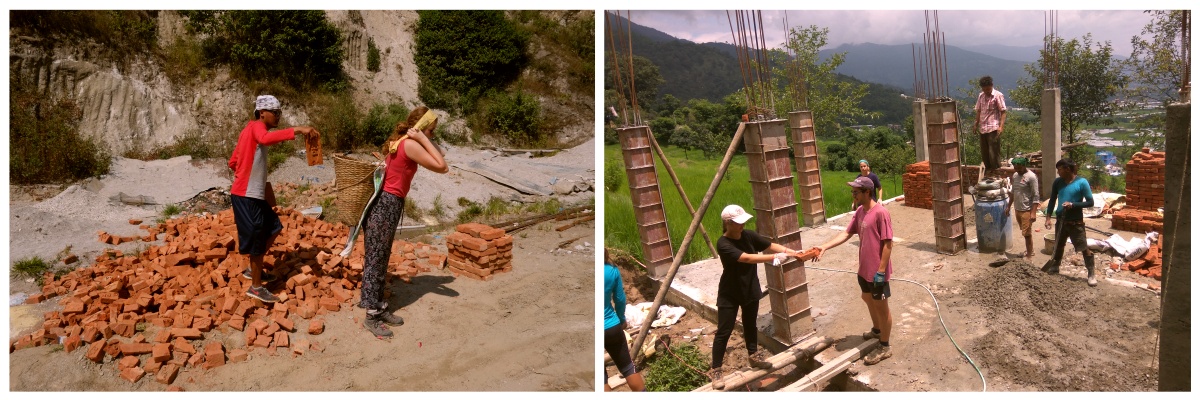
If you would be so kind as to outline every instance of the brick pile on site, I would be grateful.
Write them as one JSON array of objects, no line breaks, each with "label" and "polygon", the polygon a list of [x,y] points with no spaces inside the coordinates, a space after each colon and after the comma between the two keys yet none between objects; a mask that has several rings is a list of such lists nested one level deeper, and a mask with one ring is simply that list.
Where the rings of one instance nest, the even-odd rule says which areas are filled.
[{"label": "brick pile on site", "polygon": [[1162,232],[1163,222],[1163,216],[1157,210],[1165,205],[1165,152],[1152,152],[1147,148],[1143,148],[1141,152],[1135,153],[1125,167],[1126,177],[1126,206],[1112,214],[1112,229],[1142,233],[1153,231]]},{"label": "brick pile on site", "polygon": [[[1162,255],[1161,246],[1162,240],[1160,239],[1151,245],[1145,255],[1138,259],[1129,261],[1122,265],[1114,262],[1110,267],[1114,270],[1119,270],[1123,269],[1134,272],[1140,275],[1162,281]],[[1151,289],[1157,290],[1156,285],[1151,285]]]},{"label": "brick pile on site", "polygon": [[928,160],[910,164],[906,168],[906,173],[902,175],[902,185],[904,193],[904,205],[917,208],[932,209],[932,193],[930,169]]},{"label": "brick pile on site", "polygon": [[446,241],[448,252],[447,266],[456,274],[484,281],[490,280],[493,274],[512,271],[512,247],[513,239],[511,235],[505,235],[505,230],[478,223],[469,223],[456,226],[456,231],[446,237]]},{"label": "brick pile on site", "polygon": [[[266,286],[281,302],[265,304],[244,294],[250,281],[240,276],[250,263],[247,257],[236,253],[236,230],[231,209],[210,215],[179,218],[155,225],[143,225],[145,237],[125,237],[99,232],[100,241],[113,245],[131,241],[152,242],[161,235],[162,245],[152,245],[140,254],[129,254],[111,248],[95,259],[95,263],[57,278],[47,274],[42,291],[26,302],[35,303],[58,297],[63,309],[46,313],[42,327],[10,342],[10,351],[61,342],[66,352],[83,349],[90,361],[115,365],[121,378],[136,384],[147,373],[163,385],[171,385],[183,368],[208,369],[246,360],[251,353],[303,355],[307,351],[325,349],[315,338],[325,330],[322,316],[350,305],[359,288],[363,265],[362,234],[348,258],[340,257],[350,228],[307,217],[292,209],[278,210],[285,228],[263,259],[269,271],[281,278]],[[388,281],[398,278],[407,282],[418,273],[443,265],[446,256],[429,245],[397,241],[389,264]],[[245,348],[227,348],[219,337],[239,331],[245,336]],[[295,334],[302,329],[307,335]]]}]

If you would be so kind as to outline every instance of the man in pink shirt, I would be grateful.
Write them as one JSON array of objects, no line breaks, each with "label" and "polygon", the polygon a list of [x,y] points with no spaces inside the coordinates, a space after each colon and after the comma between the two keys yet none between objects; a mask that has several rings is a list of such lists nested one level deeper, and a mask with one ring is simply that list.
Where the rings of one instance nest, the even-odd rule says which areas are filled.
[{"label": "man in pink shirt", "polygon": [[982,157],[987,173],[1000,168],[1000,150],[999,137],[1003,131],[1006,118],[1006,107],[1003,94],[993,88],[993,79],[989,76],[982,76],[979,81],[981,91],[977,98],[975,107],[976,117],[974,127],[974,132],[980,135],[980,147]]},{"label": "man in pink shirt", "polygon": [[315,137],[320,133],[312,127],[305,126],[269,131],[278,125],[282,115],[280,103],[273,95],[257,96],[254,114],[255,120],[249,121],[240,134],[237,144],[229,161],[229,166],[234,172],[234,181],[230,190],[232,207],[238,232],[238,253],[249,255],[250,267],[242,276],[251,280],[251,285],[245,294],[266,303],[273,303],[280,300],[264,287],[264,283],[274,280],[274,276],[263,273],[263,259],[266,252],[283,227],[277,215],[267,200],[274,197],[266,178],[268,171],[267,158],[268,146],[305,135]]},{"label": "man in pink shirt", "polygon": [[820,258],[826,250],[840,245],[857,233],[860,237],[858,281],[860,287],[862,300],[866,303],[873,325],[872,329],[862,334],[864,339],[879,338],[881,346],[863,359],[867,365],[873,365],[891,357],[890,335],[893,322],[890,312],[887,299],[891,296],[889,283],[892,270],[890,259],[893,245],[893,235],[890,213],[870,196],[875,184],[867,177],[859,176],[853,182],[848,182],[855,202],[861,205],[856,211],[846,230],[819,247],[816,259]]}]

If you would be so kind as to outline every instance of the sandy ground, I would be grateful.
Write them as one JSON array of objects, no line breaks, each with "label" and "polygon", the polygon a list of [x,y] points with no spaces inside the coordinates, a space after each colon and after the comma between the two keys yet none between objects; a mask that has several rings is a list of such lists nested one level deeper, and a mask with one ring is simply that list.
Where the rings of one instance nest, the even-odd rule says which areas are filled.
[{"label": "sandy ground", "polygon": [[[514,233],[513,270],[483,282],[436,270],[416,276],[411,284],[392,282],[390,303],[406,321],[389,341],[380,341],[361,327],[363,312],[351,306],[326,316],[326,332],[308,338],[325,346],[323,351],[310,351],[298,357],[253,350],[248,361],[209,370],[186,368],[175,382],[186,390],[321,391],[561,390],[590,392],[594,387],[595,222],[583,223],[560,232],[553,228],[564,223],[551,221]],[[103,248],[96,238],[96,229],[126,235],[138,230],[126,220],[139,217],[152,222],[163,204],[183,201],[210,187],[229,187],[229,179],[219,163],[177,159],[147,162],[120,159],[108,177],[71,186],[56,195],[54,188],[10,188],[10,261],[33,255],[50,258],[68,245],[84,259]],[[55,346],[41,346],[8,354],[10,391],[161,391],[167,387],[147,377],[135,384],[119,379],[112,360],[100,366],[85,359],[79,350],[68,354]],[[592,179],[594,146],[590,143],[535,162],[452,148],[449,162],[489,159],[498,165],[525,163],[529,168],[518,176],[540,179],[546,175],[575,180],[570,171]],[[412,196],[432,200],[435,192],[487,197],[507,190],[487,179],[421,172]],[[9,337],[32,330],[45,312],[62,307],[52,301],[34,305],[9,306]],[[309,167],[295,157],[270,177],[273,182],[302,182],[307,179],[332,179],[332,162],[324,168]],[[153,197],[158,206],[111,205],[104,200],[119,192]],[[11,278],[7,280],[10,301],[38,289],[31,281]],[[238,331],[216,332],[228,348],[244,347],[244,336]],[[558,197],[567,204],[591,201],[591,191]],[[418,238],[445,249],[443,232],[431,232]],[[305,339],[308,333],[298,329],[291,340]],[[136,249],[136,244],[124,244],[122,250]],[[36,192],[53,197],[39,201]],[[561,242],[576,240],[560,249]]]},{"label": "sandy ground", "polygon": [[[893,357],[875,366],[853,365],[849,372],[872,389],[886,391],[979,391],[984,387],[975,369],[964,360],[938,321],[938,308],[956,343],[979,365],[991,391],[1151,391],[1157,389],[1157,331],[1161,298],[1151,291],[1114,284],[1115,280],[1157,283],[1126,270],[1101,276],[1098,288],[1087,287],[1083,264],[1063,264],[1061,276],[1048,276],[1038,269],[1050,257],[1040,252],[1043,242],[1036,240],[1033,263],[1013,262],[997,268],[987,266],[998,256],[978,253],[973,242],[967,250],[952,256],[935,253],[931,211],[891,203],[886,206],[892,216],[896,241],[893,259],[896,278],[914,281],[929,287],[936,296],[936,305],[926,290],[913,283],[897,281],[892,284],[893,297],[889,301],[894,322],[892,335]],[[830,352],[841,352],[862,342],[860,334],[872,325],[852,274],[810,268],[807,272],[816,333],[839,341]],[[829,251],[820,262],[809,262],[810,267],[857,271],[858,238]],[[819,245],[843,230],[848,218],[803,232],[804,248]],[[726,365],[741,365],[744,346],[736,333],[727,353]],[[705,327],[698,343],[705,354],[711,351],[711,327],[716,324],[700,319],[694,327]],[[1143,236],[1111,230],[1110,220],[1088,219],[1088,226],[1116,233],[1127,239]],[[1012,258],[1025,249],[1023,242],[1007,252]],[[1097,255],[1097,266],[1108,266],[1109,255]],[[763,299],[760,315],[770,311],[769,301]],[[968,240],[975,240],[975,227],[967,227]],[[1102,239],[1107,236],[1089,231],[1090,238]]]}]

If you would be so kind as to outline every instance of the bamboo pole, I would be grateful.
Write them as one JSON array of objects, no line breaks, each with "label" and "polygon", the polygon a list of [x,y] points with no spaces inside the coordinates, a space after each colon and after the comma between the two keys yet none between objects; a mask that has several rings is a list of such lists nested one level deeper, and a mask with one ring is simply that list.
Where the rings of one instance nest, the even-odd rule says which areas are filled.
[{"label": "bamboo pole", "polygon": [[[694,208],[683,189],[679,180],[664,153],[661,149],[652,131],[647,127],[649,134],[650,142],[654,150],[658,155],[682,199],[690,215],[694,218],[696,213]],[[713,258],[717,258],[718,254],[712,241],[702,223],[699,228],[703,236]]]},{"label": "bamboo pole", "polygon": [[[827,337],[814,335],[796,345],[791,347],[786,350],[767,359],[773,366],[769,369],[750,369],[733,371],[723,376],[725,385],[723,391],[736,390],[743,386],[761,378],[782,367],[813,356],[832,346],[834,340]],[[711,383],[693,390],[693,392],[704,392],[719,391],[712,388]]]},{"label": "bamboo pole", "polygon": [[656,318],[658,310],[664,300],[685,253],[699,226],[702,218],[707,210],[716,191],[730,163],[745,130],[745,123],[740,123],[714,178],[690,224],[689,228],[677,252],[657,294],[651,308],[648,312],[646,322],[642,324],[638,336],[634,339],[632,359],[636,360],[641,351],[642,346],[647,336],[652,321]]},{"label": "bamboo pole", "polygon": [[852,363],[865,355],[868,349],[878,345],[878,339],[870,339],[862,343],[854,348],[844,352],[823,366],[811,372],[797,381],[779,390],[780,392],[819,391],[828,386],[828,381],[845,370],[847,370]]}]

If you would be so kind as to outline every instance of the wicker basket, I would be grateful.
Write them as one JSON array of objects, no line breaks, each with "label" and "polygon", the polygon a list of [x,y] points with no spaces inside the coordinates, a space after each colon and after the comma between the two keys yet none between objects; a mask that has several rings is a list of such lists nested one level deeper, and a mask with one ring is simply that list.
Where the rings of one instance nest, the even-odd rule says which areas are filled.
[{"label": "wicker basket", "polygon": [[340,155],[335,155],[333,159],[335,168],[336,196],[335,204],[338,210],[337,221],[349,226],[357,225],[364,209],[374,192],[374,186],[372,177],[376,168],[372,163],[356,160]]}]

